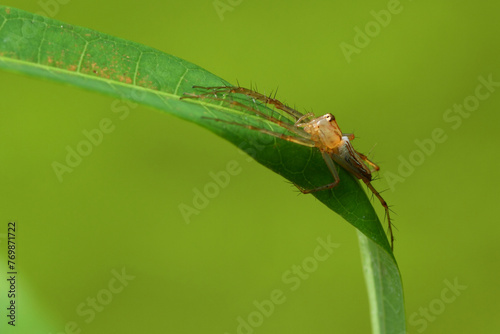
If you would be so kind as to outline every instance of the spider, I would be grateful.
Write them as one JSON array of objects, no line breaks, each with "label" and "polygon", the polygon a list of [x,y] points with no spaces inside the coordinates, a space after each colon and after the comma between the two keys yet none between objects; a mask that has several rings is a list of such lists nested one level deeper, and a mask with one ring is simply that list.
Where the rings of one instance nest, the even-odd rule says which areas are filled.
[{"label": "spider", "polygon": [[[247,88],[228,86],[217,86],[211,87],[193,86],[194,89],[204,90],[202,94],[185,94],[181,99],[208,99],[225,102],[231,105],[248,111],[287,130],[295,136],[269,130],[250,125],[218,119],[212,120],[239,126],[273,136],[277,138],[305,146],[319,149],[326,164],[333,177],[333,182],[313,189],[305,189],[296,185],[299,190],[305,194],[331,189],[338,185],[340,179],[335,164],[336,163],[353,175],[364,182],[384,208],[388,223],[388,229],[390,237],[391,249],[393,249],[394,241],[389,206],[376,189],[371,184],[373,172],[379,171],[380,168],[363,154],[354,149],[351,142],[355,137],[353,133],[342,133],[334,116],[330,113],[317,117],[312,113],[303,114],[275,99]],[[259,101],[267,105],[272,105],[276,108],[283,111],[293,119],[293,124],[281,120],[233,99],[225,98],[232,94],[240,94],[250,97],[254,102]]]}]

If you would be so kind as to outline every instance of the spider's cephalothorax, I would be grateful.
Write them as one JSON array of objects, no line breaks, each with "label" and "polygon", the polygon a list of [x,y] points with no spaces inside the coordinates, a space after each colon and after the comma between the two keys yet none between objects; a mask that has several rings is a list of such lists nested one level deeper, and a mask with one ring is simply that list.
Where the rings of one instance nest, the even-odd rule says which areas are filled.
[{"label": "spider's cephalothorax", "polygon": [[322,116],[303,123],[295,124],[298,128],[303,128],[305,132],[309,133],[311,136],[311,140],[316,141],[316,146],[321,150],[332,150],[333,153],[337,148],[342,145],[342,133],[333,115],[329,113]]}]

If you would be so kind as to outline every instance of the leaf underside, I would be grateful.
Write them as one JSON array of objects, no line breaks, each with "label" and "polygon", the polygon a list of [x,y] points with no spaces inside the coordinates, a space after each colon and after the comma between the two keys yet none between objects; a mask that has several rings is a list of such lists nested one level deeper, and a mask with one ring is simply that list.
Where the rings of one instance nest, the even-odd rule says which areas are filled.
[{"label": "leaf underside", "polygon": [[[196,93],[192,86],[213,86],[230,85],[229,83],[194,64],[143,45],[104,34],[88,29],[68,24],[5,6],[0,6],[0,68],[77,86],[153,107],[202,126],[231,142],[247,152],[258,162],[303,188],[310,189],[333,182],[332,177],[318,150],[278,139],[259,132],[213,120],[222,119],[283,132],[281,128],[246,112],[232,108],[218,101],[204,100],[178,99],[185,93]],[[314,193],[315,197],[358,229],[367,240],[361,243],[365,269],[370,266],[372,272],[383,273],[390,282],[400,282],[399,271],[383,228],[368,197],[357,179],[339,167],[340,184],[333,189]],[[382,293],[387,305],[381,305],[386,322],[392,323],[395,318],[404,319],[402,289],[400,284],[389,295]],[[395,328],[386,324],[384,332],[404,333],[404,321]],[[252,102],[248,99],[242,102],[252,106]]]}]

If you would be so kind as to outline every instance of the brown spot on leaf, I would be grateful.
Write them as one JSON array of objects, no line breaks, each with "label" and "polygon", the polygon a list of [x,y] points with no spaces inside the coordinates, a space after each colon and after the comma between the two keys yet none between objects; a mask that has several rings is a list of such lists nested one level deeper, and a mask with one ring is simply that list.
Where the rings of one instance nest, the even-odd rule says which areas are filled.
[{"label": "brown spot on leaf", "polygon": [[11,11],[11,8],[7,7],[6,9],[5,7],[5,11],[7,15],[9,15]]},{"label": "brown spot on leaf", "polygon": [[152,81],[148,80],[149,78],[147,77],[145,78],[141,78],[137,84],[139,86],[154,90],[158,90],[158,87],[155,86]]},{"label": "brown spot on leaf", "polygon": [[121,82],[128,83],[126,84],[131,84],[133,80],[131,79],[133,78],[131,78],[125,74],[118,76],[118,80]]}]

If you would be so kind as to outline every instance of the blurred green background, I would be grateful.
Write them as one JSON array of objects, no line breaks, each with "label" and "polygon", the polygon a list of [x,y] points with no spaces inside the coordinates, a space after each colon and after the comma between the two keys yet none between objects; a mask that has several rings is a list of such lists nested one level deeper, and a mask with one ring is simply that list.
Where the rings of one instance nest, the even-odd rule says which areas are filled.
[{"label": "blurred green background", "polygon": [[[17,221],[19,303],[16,329],[6,325],[6,280],[0,281],[1,332],[34,333],[234,333],[369,333],[369,312],[355,229],[310,196],[298,195],[293,186],[240,153],[235,147],[199,127],[146,107],[130,108],[130,116],[121,121],[112,111],[113,98],[29,77],[0,72],[0,226],[2,275],[6,272],[5,234],[9,220]],[[500,52],[498,16],[500,5],[485,1],[458,3],[454,1],[290,1],[286,2],[213,0],[184,2],[65,0],[29,1],[17,0],[4,3],[30,12],[43,12],[56,19],[148,45],[192,62],[227,80],[247,86],[255,83],[263,93],[279,88],[277,97],[302,111],[334,112],[343,131],[357,134],[355,145],[360,152],[371,152],[382,168],[376,189],[388,189],[383,195],[397,213],[395,254],[402,273],[409,333],[491,333],[499,329],[500,293],[496,286],[499,273],[498,222],[490,208],[498,205],[497,151],[500,96]],[[95,129],[103,118],[112,118],[117,127],[60,183],[52,168],[53,161],[65,161],[67,145],[74,147],[85,138],[82,131]],[[179,209],[180,204],[192,205],[194,194],[212,182],[211,173],[223,172],[230,161],[236,161],[242,170],[187,224]],[[319,237],[340,244],[328,258],[303,278],[289,271],[313,256]],[[285,301],[260,319],[257,313],[276,289],[282,291]],[[237,327],[242,318],[256,326]],[[127,276],[122,283],[114,278],[124,271]],[[298,286],[281,279],[293,277]],[[376,209],[383,216],[379,203],[374,202]]]}]

